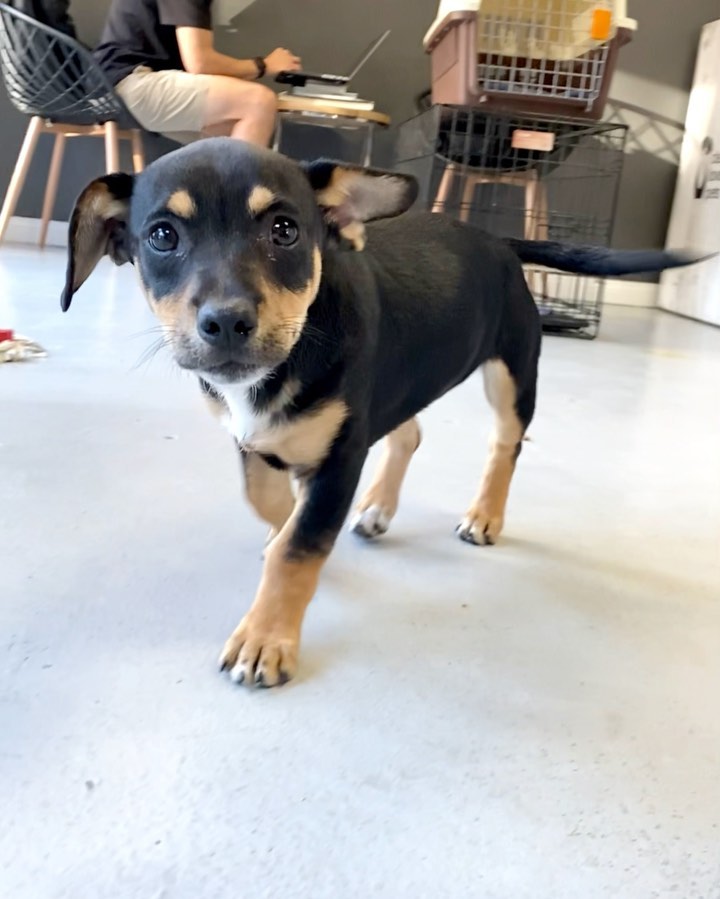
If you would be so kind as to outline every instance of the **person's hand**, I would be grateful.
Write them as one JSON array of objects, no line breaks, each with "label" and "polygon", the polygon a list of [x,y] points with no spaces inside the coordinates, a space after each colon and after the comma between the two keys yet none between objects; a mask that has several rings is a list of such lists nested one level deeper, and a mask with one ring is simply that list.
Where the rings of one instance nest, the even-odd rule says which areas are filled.
[{"label": "person's hand", "polygon": [[277,48],[265,57],[266,71],[267,75],[274,76],[283,71],[298,71],[301,67],[301,59],[293,54],[288,50],[284,48]]}]

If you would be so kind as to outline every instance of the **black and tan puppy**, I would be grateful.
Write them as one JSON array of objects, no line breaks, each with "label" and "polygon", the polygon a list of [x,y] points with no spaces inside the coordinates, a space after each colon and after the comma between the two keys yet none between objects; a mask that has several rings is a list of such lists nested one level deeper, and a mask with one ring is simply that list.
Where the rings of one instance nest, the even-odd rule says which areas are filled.
[{"label": "black and tan puppy", "polygon": [[357,507],[352,527],[368,538],[385,532],[396,510],[402,478],[421,437],[414,415],[480,367],[496,422],[481,484],[458,528],[462,540],[493,544],[501,531],[510,483],[524,433],[533,416],[540,340],[539,314],[524,280],[520,259],[603,273],[666,267],[686,260],[659,253],[641,257],[523,242],[504,242],[435,214],[401,214],[415,201],[415,182],[407,177],[321,162],[304,168],[281,156],[227,139],[206,140],[161,158],[139,176],[119,174],[97,179],[80,196],[71,220],[68,274],[62,304],[64,310],[104,253],[119,264],[131,260],[178,364],[198,374],[202,388],[238,444],[249,501],[273,529],[255,602],[224,646],[220,661],[235,681],[275,685],[295,674],[302,621],[324,563],[348,513],[369,447],[385,436],[385,452],[372,485]]}]

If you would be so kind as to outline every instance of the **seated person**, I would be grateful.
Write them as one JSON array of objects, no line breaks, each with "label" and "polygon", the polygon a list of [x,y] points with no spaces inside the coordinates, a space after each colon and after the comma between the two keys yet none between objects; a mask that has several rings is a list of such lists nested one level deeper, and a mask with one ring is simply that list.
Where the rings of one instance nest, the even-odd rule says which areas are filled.
[{"label": "seated person", "polygon": [[301,60],[286,49],[278,48],[265,57],[243,60],[219,53],[214,49],[211,21],[211,0],[112,0],[101,41],[94,54],[132,114],[143,127],[185,143],[203,136],[229,136],[267,146],[272,138],[276,113],[276,97],[271,89],[255,82],[266,74],[272,77],[282,70],[299,70]]}]

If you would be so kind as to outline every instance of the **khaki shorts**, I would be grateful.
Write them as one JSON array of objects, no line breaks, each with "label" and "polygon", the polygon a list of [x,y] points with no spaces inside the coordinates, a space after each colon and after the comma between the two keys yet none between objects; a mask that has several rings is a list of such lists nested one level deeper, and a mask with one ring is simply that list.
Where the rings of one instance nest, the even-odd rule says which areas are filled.
[{"label": "khaki shorts", "polygon": [[181,143],[187,143],[200,138],[205,122],[206,99],[213,76],[194,74],[179,70],[154,71],[145,66],[140,66],[116,85],[116,90],[132,114],[141,126],[149,131],[161,133],[168,137]]}]

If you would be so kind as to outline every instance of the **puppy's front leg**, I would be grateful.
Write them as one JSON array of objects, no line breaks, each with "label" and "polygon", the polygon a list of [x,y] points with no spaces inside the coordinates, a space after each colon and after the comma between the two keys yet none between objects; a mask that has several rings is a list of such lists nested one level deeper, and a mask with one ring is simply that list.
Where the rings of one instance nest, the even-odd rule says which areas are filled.
[{"label": "puppy's front leg", "polygon": [[282,684],[296,673],[301,626],[306,608],[315,593],[321,569],[347,516],[367,452],[367,443],[360,435],[343,433],[336,441],[326,459],[315,472],[300,479],[300,490],[294,511],[267,549],[260,583],[253,605],[228,640],[220,656],[221,669],[230,668],[233,681],[270,686]]}]

